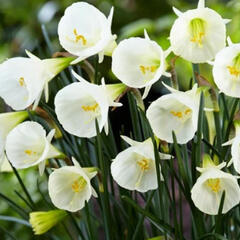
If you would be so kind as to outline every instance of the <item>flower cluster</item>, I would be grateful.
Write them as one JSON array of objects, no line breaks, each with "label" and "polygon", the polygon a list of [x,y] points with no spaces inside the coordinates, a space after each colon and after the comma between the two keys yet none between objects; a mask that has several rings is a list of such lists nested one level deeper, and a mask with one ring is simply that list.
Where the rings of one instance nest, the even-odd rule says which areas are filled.
[{"label": "flower cluster", "polygon": [[[63,159],[64,166],[54,167],[49,175],[48,188],[50,198],[55,207],[64,211],[57,210],[47,213],[32,213],[30,221],[37,235],[45,232],[66,216],[66,211],[75,212],[83,208],[92,196],[97,197],[97,190],[92,187],[91,180],[98,174],[98,170],[95,166],[81,167],[78,160],[66,155],[60,144],[53,144],[58,131],[65,132],[75,137],[90,139],[99,135],[104,130],[107,137],[109,132],[108,119],[109,109],[123,106],[119,101],[126,92],[144,88],[141,100],[147,97],[152,86],[164,76],[170,78],[167,60],[172,53],[194,64],[208,63],[214,66],[212,71],[215,84],[221,92],[232,97],[240,98],[240,44],[233,44],[229,38],[226,48],[226,24],[230,21],[222,18],[216,11],[205,7],[205,0],[199,0],[197,9],[181,12],[173,7],[177,17],[170,31],[170,47],[165,50],[156,42],[150,39],[146,30],[143,37],[132,37],[116,43],[117,36],[112,33],[111,26],[113,18],[113,7],[107,17],[93,6],[84,2],[77,2],[68,7],[58,25],[58,33],[60,44],[68,53],[68,57],[51,58],[42,60],[26,50],[28,57],[16,57],[7,60],[0,65],[0,97],[16,112],[4,113],[0,114],[0,165],[3,171],[9,161],[13,168],[22,169],[38,165],[40,175],[42,176],[49,159]],[[186,144],[194,138],[199,126],[199,113],[201,96],[205,91],[203,86],[198,83],[193,84],[190,90],[184,91],[171,87],[162,82],[163,86],[171,93],[162,96],[151,103],[146,110],[146,118],[151,128],[153,137],[141,141],[137,141],[125,136],[120,137],[131,146],[117,154],[111,162],[110,171],[113,179],[121,187],[132,191],[145,192],[159,188],[158,175],[161,181],[168,181],[162,173],[162,167],[156,157],[156,147],[160,160],[173,160],[174,154],[161,146],[173,143]],[[230,174],[226,167],[226,162],[213,161],[209,155],[203,155],[202,160],[202,167],[197,168],[200,175],[192,186],[191,195],[192,201],[198,209],[207,214],[214,215],[218,214],[223,194],[225,195],[222,209],[222,213],[226,213],[240,202],[240,190],[236,176]],[[120,82],[106,85],[103,77],[99,85],[88,81],[75,71],[71,71],[74,82],[63,87],[54,97],[55,112],[60,126],[51,125],[51,129],[48,134],[43,126],[30,118],[31,114],[36,114],[42,117],[41,110],[38,106],[43,92],[45,93],[45,102],[49,99],[49,83],[55,76],[68,67],[79,63],[94,55],[98,55],[99,64],[103,61],[105,55],[112,58],[112,72]],[[240,137],[238,123],[236,120],[236,136],[222,146],[232,144],[231,151],[233,166],[236,172],[240,174]],[[206,112],[210,113],[215,110],[206,103],[203,107]],[[48,214],[53,220],[46,221],[46,226],[41,224]],[[99,185],[101,185],[101,172],[99,172]]]}]

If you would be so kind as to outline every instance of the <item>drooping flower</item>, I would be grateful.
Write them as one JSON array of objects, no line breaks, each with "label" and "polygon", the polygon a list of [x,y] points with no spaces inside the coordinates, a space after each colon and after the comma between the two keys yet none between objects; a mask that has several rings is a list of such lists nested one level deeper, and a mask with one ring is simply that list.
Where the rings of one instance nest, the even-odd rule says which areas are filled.
[{"label": "drooping flower", "polygon": [[166,68],[165,59],[170,52],[170,49],[164,52],[161,47],[155,42],[149,39],[146,30],[145,32],[145,38],[141,38],[137,37],[127,39],[120,42],[114,51],[112,57],[112,70],[116,77],[129,87],[138,88],[145,88],[145,93],[144,91],[143,98],[146,97],[152,85],[159,80],[162,75],[171,76],[165,72]]},{"label": "drooping flower", "polygon": [[61,124],[66,131],[74,135],[81,137],[85,137],[89,138],[97,135],[96,134],[95,120],[99,121],[98,122],[100,132],[104,126],[107,133],[108,115],[108,111],[110,106],[121,106],[121,104],[112,102],[122,93],[126,87],[122,84],[101,85],[101,86],[89,83],[81,77],[74,72],[73,71],[74,76],[81,82],[76,82],[69,85],[65,87],[57,93],[55,100],[55,108],[58,119]]},{"label": "drooping flower", "polygon": [[72,54],[79,57],[71,63],[74,64],[79,62],[98,53],[99,57],[99,62],[102,62],[104,55],[111,55],[112,51],[116,45],[115,40],[117,35],[112,35],[111,31],[111,27],[113,15],[113,7],[107,19],[105,15],[96,8],[88,3],[82,2],[77,2],[79,3],[74,3],[65,10],[65,14],[61,19],[58,26],[58,32],[60,43],[62,47]]},{"label": "drooping flower", "polygon": [[15,110],[21,110],[25,109],[34,103],[36,107],[45,87],[46,102],[48,99],[48,82],[53,78],[66,67],[67,67],[74,58],[56,58],[40,60],[39,58],[30,53],[31,52],[26,51],[29,57],[30,58],[21,57],[17,57],[11,58],[7,60],[0,65],[0,95],[9,106]]},{"label": "drooping flower", "polygon": [[31,224],[35,235],[39,235],[43,234],[59,223],[61,221],[67,216],[67,212],[62,210],[50,210],[52,211],[47,211],[45,212],[41,211],[35,212],[31,212],[29,215],[29,223]]},{"label": "drooping flower", "polygon": [[178,17],[174,23],[171,30],[170,35],[170,39],[172,50],[175,54],[191,62],[196,63],[203,63],[213,59],[220,50],[225,47],[226,33],[226,28],[225,24],[229,22],[229,20],[224,19],[215,11],[206,7],[205,6],[205,0],[199,0],[197,9],[189,10],[183,13],[173,7],[174,11]]},{"label": "drooping flower", "polygon": [[172,133],[174,130],[178,143],[182,144],[186,143],[193,138],[195,133],[197,129],[198,117],[200,95],[196,84],[191,90],[184,92],[178,91],[171,88],[165,85],[172,93],[163,96],[159,98],[151,104],[147,110],[146,115],[149,121],[151,126],[154,133],[159,139],[164,140],[170,143],[174,142],[173,141],[172,137]]},{"label": "drooping flower", "polygon": [[231,174],[223,172],[221,169],[226,166],[226,162],[216,166],[207,154],[204,157],[203,168],[197,168],[198,171],[201,172],[201,176],[198,178],[191,191],[191,196],[194,203],[197,208],[201,210],[201,211],[210,215],[217,215],[218,213],[221,200],[223,192],[225,191],[225,197],[222,212],[223,214],[227,212],[236,205],[240,203],[240,189],[238,185],[237,178]]},{"label": "drooping flower", "polygon": [[234,122],[235,128],[235,133],[236,131],[235,137],[230,140],[229,141],[222,144],[222,146],[226,146],[231,145],[231,155],[232,157],[228,164],[229,167],[233,162],[233,165],[236,172],[240,174],[240,124],[239,120],[235,120]]},{"label": "drooping flower", "polygon": [[11,131],[8,135],[6,141],[6,153],[9,160],[16,169],[22,169],[37,165],[39,165],[39,171],[42,176],[45,168],[45,164],[46,160],[51,158],[58,157],[58,158],[63,157],[63,153],[58,150],[50,143],[54,135],[55,131],[56,130],[52,130],[46,137],[46,132],[42,126],[38,122],[27,121],[20,124]]},{"label": "drooping flower", "polygon": [[[131,139],[125,136],[121,136],[130,146],[129,148],[119,153],[113,161],[111,165],[111,173],[114,179],[120,186],[129,190],[136,190],[141,192],[145,192],[149,190],[155,189],[158,187],[157,178],[156,167],[153,144],[151,138],[148,139],[143,142],[138,142]],[[160,159],[171,159],[171,155],[160,153]],[[161,181],[163,178],[161,175]]]},{"label": "drooping flower", "polygon": [[49,193],[51,199],[53,203],[57,208],[62,209],[73,212],[75,212],[81,209],[85,206],[85,202],[88,202],[92,195],[97,198],[97,194],[91,185],[90,180],[98,173],[95,171],[91,172],[88,168],[81,168],[77,161],[73,158],[74,166],[65,166],[55,170],[50,174],[49,179],[48,185]]},{"label": "drooping flower", "polygon": [[213,64],[213,74],[214,80],[219,89],[228,96],[240,98],[240,44],[233,44],[230,39],[229,37],[228,40],[229,46],[221,50],[216,56],[215,60]]},{"label": "drooping flower", "polygon": [[1,113],[0,116],[0,170],[2,170],[2,167],[6,167],[9,169],[7,162],[8,164],[8,162],[5,156],[4,149],[5,151],[5,146],[6,138],[9,132],[20,123],[25,120],[28,116],[28,114],[26,111],[22,111],[20,112],[15,112]]}]

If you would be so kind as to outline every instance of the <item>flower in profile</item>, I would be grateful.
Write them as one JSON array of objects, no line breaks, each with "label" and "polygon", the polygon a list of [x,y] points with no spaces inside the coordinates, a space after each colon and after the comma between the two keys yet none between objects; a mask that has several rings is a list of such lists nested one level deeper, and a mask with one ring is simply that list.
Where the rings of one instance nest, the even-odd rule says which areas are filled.
[{"label": "flower in profile", "polygon": [[[136,190],[140,192],[145,192],[149,190],[156,189],[158,186],[157,179],[156,166],[154,152],[154,147],[151,138],[148,139],[143,142],[138,142],[131,139],[125,136],[121,136],[130,146],[129,148],[119,153],[113,161],[111,165],[111,173],[113,178],[120,186],[129,190]],[[161,159],[170,159],[171,155],[159,153]],[[161,175],[161,181],[163,178]]]},{"label": "flower in profile", "polygon": [[215,60],[213,64],[213,74],[214,80],[219,89],[228,96],[240,98],[240,44],[233,44],[230,39],[231,38],[228,38],[228,42],[229,46],[221,50],[216,56]]},{"label": "flower in profile", "polygon": [[226,146],[231,145],[231,155],[232,157],[228,164],[229,167],[233,162],[233,165],[236,172],[240,174],[240,140],[240,122],[239,120],[235,120],[234,122],[235,130],[236,133],[234,138],[233,138],[227,142],[223,143],[222,146]]},{"label": "flower in profile", "polygon": [[14,167],[18,169],[22,169],[37,165],[39,165],[39,171],[42,176],[45,168],[45,164],[46,160],[51,158],[58,157],[58,158],[63,157],[63,153],[58,150],[50,143],[54,135],[55,131],[56,130],[52,130],[46,137],[46,132],[42,126],[38,122],[27,121],[20,124],[11,131],[8,135],[6,141],[6,153],[9,160]]},{"label": "flower in profile", "polygon": [[48,99],[48,82],[52,79],[61,71],[70,64],[70,62],[75,58],[56,58],[40,60],[39,58],[30,53],[31,52],[26,51],[29,57],[30,58],[22,57],[17,57],[11,58],[0,64],[0,95],[9,106],[15,110],[21,110],[25,109],[35,102],[35,107],[36,107],[41,97],[43,90],[45,89],[46,102]]},{"label": "flower in profile", "polygon": [[65,166],[55,170],[50,174],[49,179],[48,185],[49,193],[51,199],[53,203],[57,208],[62,209],[73,212],[75,212],[81,209],[85,206],[85,203],[89,201],[92,195],[97,198],[97,194],[91,185],[90,181],[97,173],[96,171],[92,171],[88,168],[82,168],[77,161],[73,158],[74,166]]},{"label": "flower in profile", "polygon": [[31,224],[35,235],[39,235],[43,234],[59,223],[61,221],[67,216],[67,212],[62,210],[53,210],[49,211],[43,211],[31,212],[29,215],[29,223]]},{"label": "flower in profile", "polygon": [[164,52],[161,47],[155,42],[149,39],[149,38],[145,30],[145,38],[134,37],[121,41],[114,51],[112,57],[112,70],[116,77],[129,87],[138,88],[145,88],[145,91],[142,98],[146,97],[152,85],[159,80],[162,75],[171,76],[165,72],[166,68],[165,59],[170,52],[170,49]]},{"label": "flower in profile", "polygon": [[28,112],[26,111],[22,111],[20,112],[15,112],[1,113],[0,116],[0,170],[7,169],[5,168],[9,169],[8,161],[7,160],[4,153],[5,147],[6,138],[9,132],[20,123],[25,120],[28,116]]},{"label": "flower in profile", "polygon": [[219,165],[215,165],[211,159],[209,155],[205,155],[203,162],[203,168],[196,168],[201,174],[197,181],[194,185],[191,191],[191,196],[194,203],[197,208],[203,212],[212,215],[217,215],[218,213],[221,200],[223,192],[225,191],[225,195],[223,207],[222,212],[223,214],[227,212],[236,205],[240,203],[240,189],[238,185],[237,178],[231,174],[223,172],[221,169],[225,167],[226,163],[222,163]]},{"label": "flower in profile", "polygon": [[58,32],[60,43],[62,47],[72,54],[79,57],[71,63],[74,64],[79,62],[98,53],[99,57],[99,62],[102,62],[104,55],[111,55],[112,51],[116,45],[115,40],[117,35],[112,35],[111,28],[112,21],[113,15],[113,7],[107,19],[105,15],[96,8],[88,3],[82,2],[77,2],[79,3],[74,3],[66,9],[64,15],[61,19],[58,26]]},{"label": "flower in profile", "polygon": [[113,102],[124,90],[126,86],[122,84],[118,84],[104,85],[106,84],[98,85],[92,84],[88,82],[73,71],[74,76],[81,82],[76,82],[69,85],[60,90],[57,94],[55,98],[55,108],[58,120],[66,131],[74,135],[81,137],[85,137],[90,138],[96,135],[96,130],[95,121],[97,120],[99,127],[100,132],[105,126],[106,133],[108,128],[108,112],[110,106],[121,106],[121,104]]},{"label": "flower in profile", "polygon": [[168,89],[172,92],[159,98],[151,104],[147,110],[146,115],[149,121],[151,126],[154,133],[159,139],[164,140],[170,143],[174,142],[173,141],[172,137],[172,133],[174,130],[178,143],[182,144],[186,143],[193,138],[195,133],[197,129],[200,94],[195,83],[194,87],[190,90],[185,92],[178,91],[169,87],[164,84]]},{"label": "flower in profile", "polygon": [[196,63],[203,63],[213,59],[220,50],[225,47],[226,33],[226,28],[225,24],[229,22],[229,20],[224,19],[215,11],[206,7],[205,6],[205,0],[199,0],[197,9],[189,10],[183,13],[173,7],[174,11],[178,17],[174,23],[171,30],[170,35],[170,39],[172,50],[175,54],[191,62]]}]

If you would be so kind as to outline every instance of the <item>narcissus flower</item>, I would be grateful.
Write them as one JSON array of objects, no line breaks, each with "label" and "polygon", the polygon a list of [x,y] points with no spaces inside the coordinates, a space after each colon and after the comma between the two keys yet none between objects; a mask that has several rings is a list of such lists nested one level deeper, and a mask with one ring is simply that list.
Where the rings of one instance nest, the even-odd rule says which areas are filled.
[{"label": "narcissus flower", "polygon": [[112,35],[111,31],[111,27],[113,15],[113,7],[111,10],[108,18],[104,17],[106,16],[96,8],[88,3],[83,2],[79,2],[73,4],[66,9],[64,15],[61,19],[58,26],[58,32],[60,43],[62,47],[72,54],[79,57],[71,63],[74,64],[79,62],[87,58],[96,54],[99,54],[99,62],[102,62],[104,55],[111,55],[112,51],[116,45],[115,40],[117,35]]},{"label": "narcissus flower", "polygon": [[232,159],[229,161],[228,166],[230,166],[233,162],[234,170],[240,174],[240,124],[239,120],[235,120],[234,122],[236,133],[235,137],[227,142],[221,145],[224,146],[232,145],[231,148],[231,153]]},{"label": "narcissus flower", "polygon": [[4,62],[0,65],[0,95],[9,106],[15,110],[21,110],[25,109],[35,102],[35,106],[37,106],[44,88],[45,90],[46,102],[48,99],[48,82],[53,78],[69,64],[74,58],[57,58],[41,60],[29,52],[27,52],[30,58],[21,57],[17,57],[9,59]]},{"label": "narcissus flower", "polygon": [[226,33],[226,28],[225,24],[229,22],[229,20],[224,19],[215,11],[206,7],[205,6],[205,0],[199,0],[198,8],[193,10],[189,10],[183,13],[173,7],[174,12],[177,14],[178,18],[174,23],[171,30],[170,35],[170,39],[172,50],[175,54],[191,62],[196,63],[203,63],[213,59],[220,50],[225,47]]},{"label": "narcissus flower", "polygon": [[67,212],[62,210],[50,210],[52,211],[40,212],[41,211],[35,212],[31,212],[29,215],[29,223],[31,224],[35,235],[39,235],[43,234],[49,230],[61,221],[67,216]]},{"label": "narcissus flower", "polygon": [[75,212],[81,209],[85,206],[85,202],[88,202],[92,195],[97,198],[97,194],[91,185],[90,180],[98,173],[95,171],[90,171],[89,168],[81,168],[77,161],[73,159],[74,166],[65,166],[58,169],[54,170],[54,172],[50,174],[49,179],[48,185],[49,193],[51,199],[53,203],[57,208],[62,209],[73,212]]},{"label": "narcissus flower", "polygon": [[155,42],[149,39],[146,30],[145,32],[145,38],[138,38],[140,37],[131,38],[121,41],[114,51],[112,57],[112,70],[116,77],[129,87],[138,88],[145,88],[145,93],[144,91],[143,98],[146,97],[152,85],[159,80],[162,75],[171,76],[165,72],[166,66],[165,59],[170,52],[170,50],[164,52],[160,46]]},{"label": "narcissus flower", "polygon": [[41,176],[44,171],[45,167],[45,163],[47,159],[57,157],[63,157],[63,154],[58,150],[50,143],[54,135],[55,131],[56,130],[52,130],[46,137],[46,132],[42,126],[36,122],[27,121],[20,124],[11,131],[8,135],[6,141],[6,153],[9,160],[16,169],[22,169],[37,165],[39,165],[39,171]]},{"label": "narcissus flower", "polygon": [[6,138],[9,132],[20,123],[25,120],[28,116],[28,114],[26,111],[23,111],[19,112],[15,112],[1,113],[0,116],[0,169],[1,171],[3,166],[5,170],[6,166],[9,169],[8,161],[7,160],[4,153],[5,148],[5,144]]},{"label": "narcissus flower", "polygon": [[159,139],[172,143],[173,141],[172,137],[172,133],[174,130],[178,143],[182,144],[186,143],[193,138],[197,128],[200,94],[195,84],[191,90],[184,92],[178,91],[169,87],[165,85],[172,93],[163,96],[159,98],[151,104],[147,110],[146,115],[149,121],[151,126],[154,133]]},{"label": "narcissus flower", "polygon": [[[131,190],[136,190],[141,192],[145,192],[149,190],[155,189],[158,187],[157,178],[156,167],[153,144],[151,138],[148,139],[143,142],[134,141],[126,136],[121,136],[125,141],[130,144],[129,148],[119,153],[113,161],[111,165],[111,173],[115,181],[122,187]],[[171,155],[160,153],[160,159],[171,159]],[[161,175],[161,181],[163,178]]]},{"label": "narcissus flower", "polygon": [[96,134],[95,120],[99,121],[98,122],[100,132],[104,126],[107,133],[108,115],[108,111],[110,106],[121,106],[121,104],[112,102],[122,93],[126,87],[122,84],[102,85],[101,86],[89,83],[74,72],[73,71],[74,76],[81,82],[76,82],[69,85],[65,87],[57,93],[55,100],[55,108],[58,119],[61,124],[66,131],[74,135],[81,137],[85,137],[89,138],[97,135]]},{"label": "narcissus flower", "polygon": [[237,179],[238,178],[228,173],[226,173],[221,170],[226,164],[226,162],[216,166],[212,161],[209,156],[205,156],[203,164],[203,168],[197,168],[197,170],[201,172],[201,176],[198,178],[191,191],[191,196],[194,203],[196,207],[200,209],[201,211],[210,215],[217,215],[219,208],[223,191],[225,191],[225,198],[222,212],[223,214],[227,212],[236,205],[240,203],[240,189],[238,185]]},{"label": "narcissus flower", "polygon": [[230,37],[228,40],[229,46],[221,50],[216,56],[215,60],[213,64],[213,74],[214,80],[219,89],[228,96],[240,98],[240,44],[232,44]]}]

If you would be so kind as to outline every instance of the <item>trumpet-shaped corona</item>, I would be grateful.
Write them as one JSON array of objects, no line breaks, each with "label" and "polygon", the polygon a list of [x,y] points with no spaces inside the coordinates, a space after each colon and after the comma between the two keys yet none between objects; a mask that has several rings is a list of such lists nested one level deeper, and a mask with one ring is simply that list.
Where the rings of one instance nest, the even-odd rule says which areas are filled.
[{"label": "trumpet-shaped corona", "polygon": [[65,166],[58,169],[54,170],[54,172],[50,174],[49,179],[48,185],[49,193],[51,199],[53,203],[57,208],[62,209],[73,212],[75,212],[81,209],[85,206],[85,202],[88,202],[92,195],[95,197],[97,197],[95,190],[92,187],[90,181],[97,173],[96,171],[91,172],[86,168],[81,168],[75,159],[73,158],[74,166]]},{"label": "trumpet-shaped corona", "polygon": [[144,98],[146,97],[152,85],[159,80],[162,75],[166,75],[169,76],[169,74],[165,72],[166,68],[165,59],[170,52],[170,50],[164,52],[160,46],[155,42],[149,39],[146,30],[145,33],[145,38],[130,38],[122,41],[116,48],[113,53],[112,58],[112,70],[116,77],[124,83],[130,87],[137,88],[146,88],[143,97]]},{"label": "trumpet-shaped corona", "polygon": [[[129,148],[119,153],[113,161],[111,165],[111,172],[114,180],[122,187],[131,190],[136,190],[141,192],[145,192],[149,190],[156,189],[158,185],[157,184],[157,177],[155,161],[153,144],[150,138],[142,142],[137,142],[127,137],[123,136],[122,137],[125,141],[131,145]],[[170,159],[171,157],[170,155],[159,153],[161,159]],[[161,178],[163,180],[162,175]]]},{"label": "trumpet-shaped corona", "polygon": [[97,121],[99,126],[100,131],[107,126],[108,111],[110,106],[114,106],[117,104],[112,101],[117,98],[125,88],[120,84],[114,84],[108,87],[109,86],[104,84],[99,86],[88,82],[75,73],[74,72],[74,76],[80,80],[81,82],[73,83],[65,87],[57,93],[55,100],[55,107],[57,116],[64,129],[68,132],[77,136],[90,138],[91,137],[96,136],[96,128],[95,121]]},{"label": "trumpet-shaped corona", "polygon": [[228,96],[240,98],[240,44],[232,44],[229,38],[229,46],[221,50],[216,56],[215,60],[213,64],[213,74],[214,80],[219,89]]},{"label": "trumpet-shaped corona", "polygon": [[87,58],[96,54],[99,54],[99,63],[103,60],[103,55],[111,55],[112,51],[116,45],[115,40],[116,36],[111,34],[111,28],[113,13],[113,7],[111,10],[108,18],[104,17],[106,16],[96,8],[88,3],[83,2],[79,2],[73,4],[66,9],[64,15],[61,19],[58,26],[58,32],[60,43],[62,47],[72,54],[77,56],[77,59],[71,63],[74,64],[79,62]]},{"label": "trumpet-shaped corona", "polygon": [[203,166],[203,168],[197,168],[197,170],[201,172],[201,176],[198,178],[191,191],[191,196],[194,203],[196,207],[203,212],[212,215],[217,215],[219,208],[223,192],[225,191],[225,196],[222,213],[224,214],[240,202],[240,189],[237,182],[237,178],[234,176],[221,170],[221,169],[227,164],[223,163],[219,165],[215,165],[209,157],[207,161],[211,161],[207,166]]},{"label": "trumpet-shaped corona", "polygon": [[173,142],[172,133],[174,130],[178,143],[183,144],[187,142],[192,139],[197,129],[199,102],[200,96],[195,85],[192,90],[186,92],[174,91],[168,87],[172,93],[163,96],[158,99],[151,104],[148,109],[146,114],[155,135],[159,138],[168,142]]},{"label": "trumpet-shaped corona", "polygon": [[21,110],[25,109],[35,102],[35,107],[36,107],[41,97],[42,93],[45,87],[46,102],[48,99],[48,90],[47,86],[48,82],[56,76],[60,72],[66,67],[67,67],[74,58],[57,58],[47,59],[41,60],[29,52],[27,51],[29,58],[19,57],[11,58],[0,64],[0,97],[2,97],[7,104],[15,110]]},{"label": "trumpet-shaped corona", "polygon": [[225,47],[226,33],[226,28],[225,24],[229,21],[228,20],[222,19],[220,15],[215,11],[204,6],[206,2],[203,0],[199,0],[198,9],[189,10],[183,13],[178,10],[173,8],[175,12],[178,16],[177,20],[173,24],[170,34],[170,39],[172,51],[177,55],[191,62],[196,63],[203,63],[208,61],[214,59],[216,54],[223,48]]},{"label": "trumpet-shaped corona", "polygon": [[6,149],[7,157],[14,167],[18,169],[22,169],[37,165],[39,165],[40,175],[42,175],[45,167],[45,161],[50,158],[58,157],[62,157],[62,153],[60,152],[50,143],[52,139],[54,134],[54,129],[46,137],[46,132],[41,125],[35,122],[27,121],[20,124],[11,131],[8,135],[6,141]]}]

